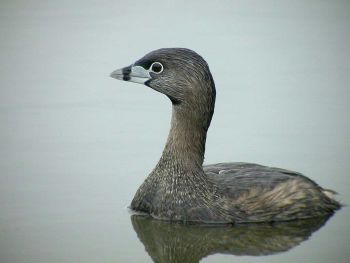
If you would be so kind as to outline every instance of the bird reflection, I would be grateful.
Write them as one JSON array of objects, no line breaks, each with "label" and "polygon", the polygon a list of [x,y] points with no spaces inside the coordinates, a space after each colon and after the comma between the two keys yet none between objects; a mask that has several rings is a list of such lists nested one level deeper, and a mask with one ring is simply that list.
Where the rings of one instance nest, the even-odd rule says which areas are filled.
[{"label": "bird reflection", "polygon": [[321,228],[330,217],[316,218],[296,221],[268,224],[264,223],[258,224],[245,224],[233,226],[229,225],[222,226],[212,225],[185,224],[156,220],[146,216],[140,215],[132,215],[131,219],[133,227],[148,253],[154,262],[180,263],[198,262],[206,256],[218,253],[237,255],[248,255],[253,256],[268,255],[286,251],[298,245],[309,238],[311,234]]}]

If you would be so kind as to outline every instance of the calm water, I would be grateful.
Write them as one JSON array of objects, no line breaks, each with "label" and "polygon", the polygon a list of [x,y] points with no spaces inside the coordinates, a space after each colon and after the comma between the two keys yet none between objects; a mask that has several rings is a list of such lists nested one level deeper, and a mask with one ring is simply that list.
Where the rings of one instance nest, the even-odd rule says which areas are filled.
[{"label": "calm water", "polygon": [[348,262],[350,255],[350,212],[346,206],[326,222],[316,221],[268,226],[243,226],[235,228],[217,228],[163,223],[133,216],[126,210],[134,193],[158,160],[169,129],[171,107],[167,99],[143,86],[114,80],[108,77],[110,71],[130,64],[151,50],[162,47],[182,46],[196,50],[206,58],[211,68],[218,90],[216,110],[208,138],[206,163],[226,161],[248,161],[300,171],[324,186],[338,191],[340,201],[350,204],[350,125],[349,121],[350,105],[350,6],[348,1],[294,1],[287,4],[276,1],[223,1],[220,5],[212,1],[178,1],[174,3],[159,1],[139,3],[135,1],[59,1],[13,0],[0,3],[0,217],[0,260],[7,263],[30,262],[151,262],[155,260],[166,262],[247,262]]}]

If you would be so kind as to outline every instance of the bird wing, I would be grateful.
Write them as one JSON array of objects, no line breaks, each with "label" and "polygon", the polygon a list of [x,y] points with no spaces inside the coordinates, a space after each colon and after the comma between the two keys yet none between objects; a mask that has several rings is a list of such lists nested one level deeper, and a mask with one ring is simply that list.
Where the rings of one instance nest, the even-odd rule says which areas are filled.
[{"label": "bird wing", "polygon": [[278,184],[290,180],[303,177],[302,178],[308,181],[308,182],[317,186],[315,182],[308,178],[297,172],[279,168],[263,166],[258,164],[237,162],[235,163],[221,163],[203,166],[204,171],[208,177],[226,191],[232,191],[232,194],[238,195],[243,192],[248,191],[253,188],[258,188],[267,190],[272,189]]}]

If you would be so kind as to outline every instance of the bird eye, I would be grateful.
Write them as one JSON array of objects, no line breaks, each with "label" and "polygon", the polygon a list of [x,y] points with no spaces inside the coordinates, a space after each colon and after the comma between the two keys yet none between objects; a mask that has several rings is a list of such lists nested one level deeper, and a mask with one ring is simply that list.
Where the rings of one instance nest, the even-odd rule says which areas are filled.
[{"label": "bird eye", "polygon": [[158,74],[162,72],[163,70],[163,66],[162,64],[158,62],[154,62],[151,66],[150,69],[151,71]]}]

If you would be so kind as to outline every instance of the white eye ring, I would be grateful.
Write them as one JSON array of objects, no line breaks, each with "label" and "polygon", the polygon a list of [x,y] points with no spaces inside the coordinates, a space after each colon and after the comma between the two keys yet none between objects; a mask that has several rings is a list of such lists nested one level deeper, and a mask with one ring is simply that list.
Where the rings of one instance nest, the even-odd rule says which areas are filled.
[{"label": "white eye ring", "polygon": [[159,62],[153,62],[150,67],[149,70],[154,73],[157,74],[163,73],[162,72],[164,68],[163,65]]}]

